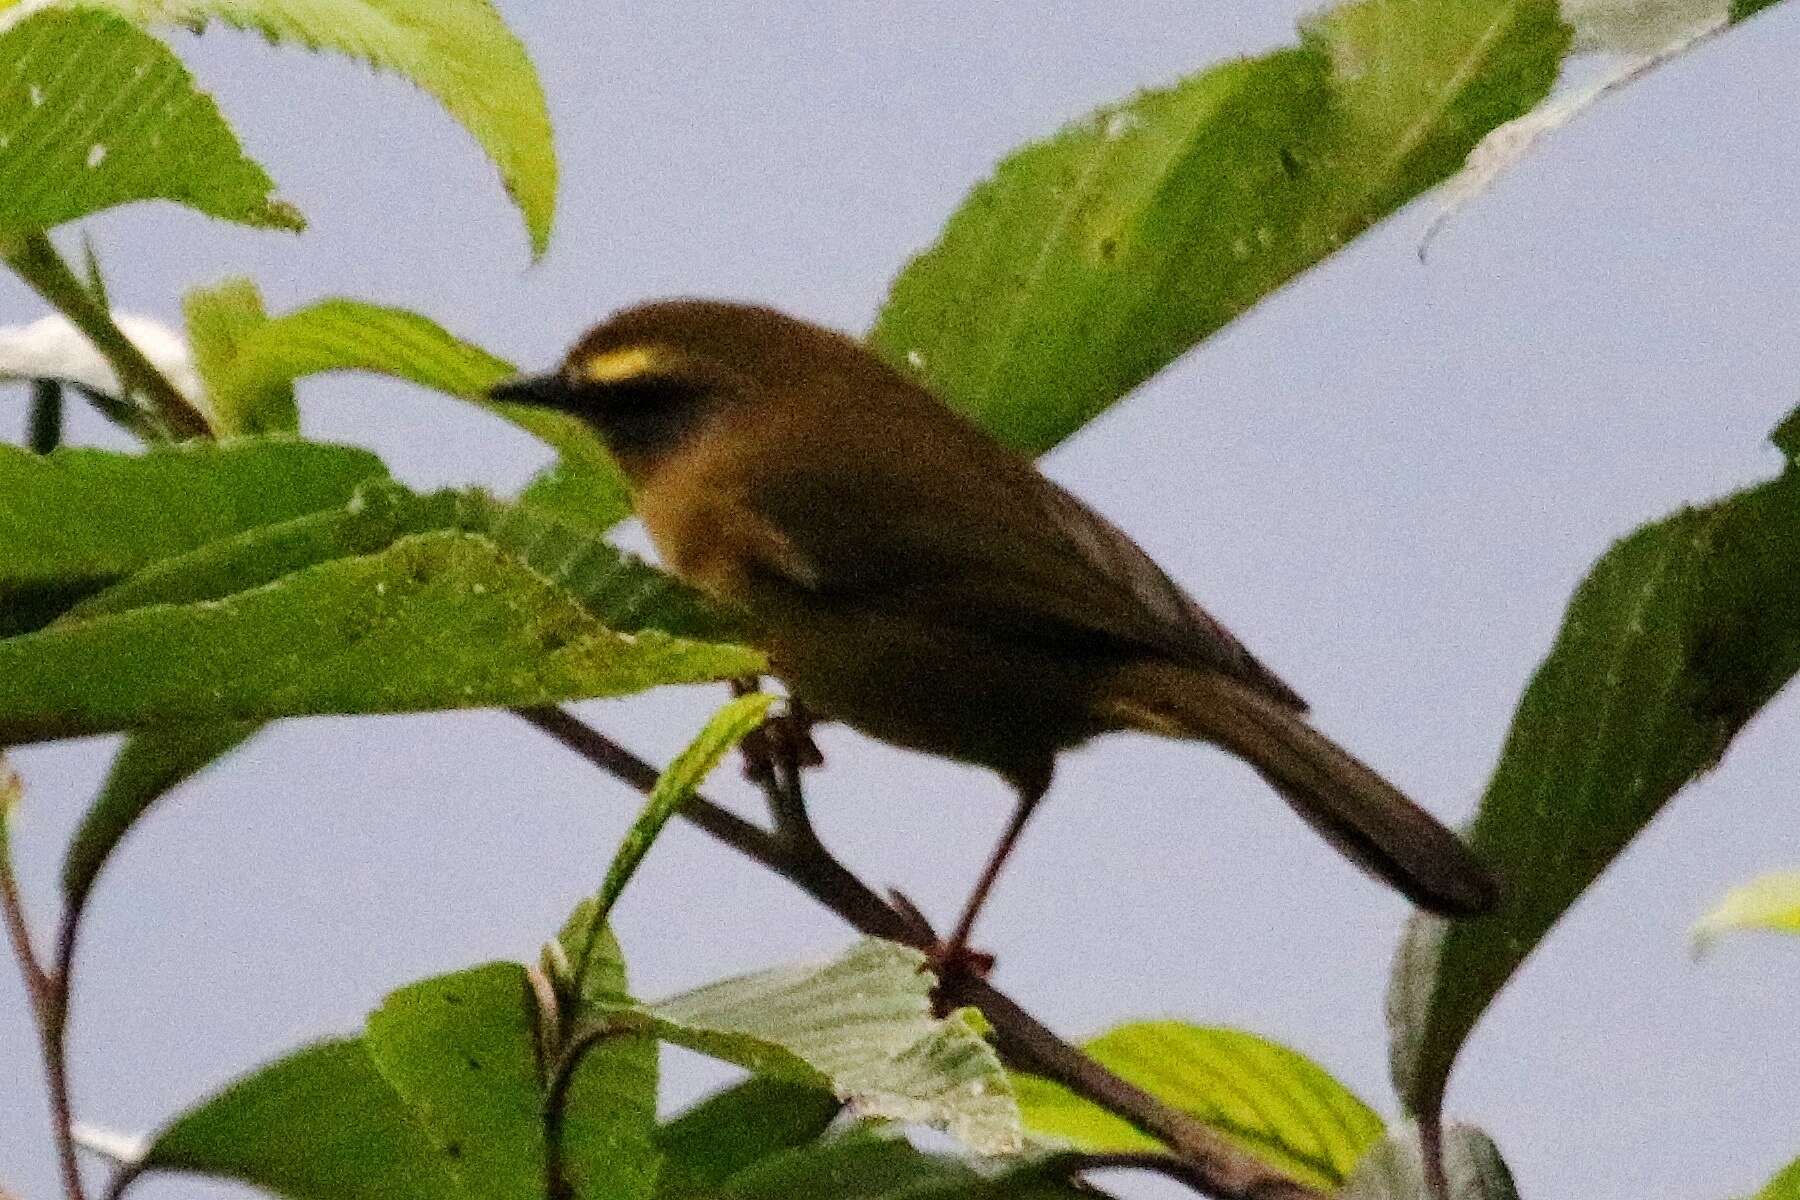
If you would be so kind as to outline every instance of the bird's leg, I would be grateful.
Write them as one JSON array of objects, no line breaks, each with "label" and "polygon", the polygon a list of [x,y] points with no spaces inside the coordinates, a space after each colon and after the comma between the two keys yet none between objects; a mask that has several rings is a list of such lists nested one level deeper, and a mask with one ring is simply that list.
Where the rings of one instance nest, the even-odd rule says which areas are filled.
[{"label": "bird's leg", "polygon": [[810,734],[816,720],[815,716],[799,698],[789,695],[786,712],[779,717],[770,729],[770,736],[777,740],[784,757],[803,770],[824,766],[824,757]]},{"label": "bird's leg", "polygon": [[993,965],[993,956],[970,948],[969,942],[975,923],[993,887],[1048,785],[1047,778],[1020,783],[1019,799],[1005,830],[988,859],[949,940],[940,944],[931,955],[932,964],[942,978],[947,972],[984,977]]},{"label": "bird's leg", "polygon": [[[798,699],[789,696],[786,713],[773,715],[739,743],[745,777],[760,786],[769,787],[777,781],[777,764],[791,764],[796,770],[822,766],[824,760],[809,732],[815,720]],[[762,690],[760,678],[752,676],[733,680],[731,686],[734,695],[741,696]]]}]

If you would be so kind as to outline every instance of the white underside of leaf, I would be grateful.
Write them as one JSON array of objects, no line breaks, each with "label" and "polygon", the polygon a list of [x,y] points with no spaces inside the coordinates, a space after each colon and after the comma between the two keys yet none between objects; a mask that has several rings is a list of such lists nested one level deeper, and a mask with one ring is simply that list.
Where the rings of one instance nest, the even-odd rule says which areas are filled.
[{"label": "white underside of leaf", "polygon": [[[110,365],[95,346],[64,317],[53,314],[22,326],[0,327],[0,380],[53,379],[85,386],[109,395],[120,396],[120,385]],[[115,313],[114,320],[124,334],[191,403],[203,403],[203,391],[186,342],[180,333],[153,318],[127,313]]]},{"label": "white underside of leaf", "polygon": [[1575,52],[1607,52],[1651,57],[1689,40],[1696,34],[1722,27],[1729,19],[1730,0],[1562,0],[1560,7],[1563,18],[1575,29]]},{"label": "white underside of leaf", "polygon": [[78,1121],[71,1125],[71,1135],[76,1145],[83,1150],[107,1160],[117,1166],[132,1166],[142,1162],[147,1155],[152,1139],[146,1135],[121,1132]]},{"label": "white underside of leaf", "polygon": [[1575,29],[1575,53],[1600,53],[1618,56],[1596,80],[1560,89],[1531,111],[1490,131],[1472,150],[1461,171],[1442,187],[1440,209],[1420,241],[1419,254],[1423,259],[1432,241],[1465,206],[1486,192],[1496,179],[1526,156],[1541,138],[1558,130],[1612,92],[1640,78],[1726,29],[1729,24],[1729,0],[1562,0],[1562,15]]},{"label": "white underside of leaf", "polygon": [[1338,1200],[1519,1200],[1512,1177],[1492,1140],[1482,1130],[1457,1122],[1449,1122],[1441,1132],[1441,1153],[1447,1196],[1435,1196],[1424,1161],[1418,1126],[1410,1121],[1393,1128],[1386,1140],[1369,1151],[1346,1186],[1338,1194]]}]

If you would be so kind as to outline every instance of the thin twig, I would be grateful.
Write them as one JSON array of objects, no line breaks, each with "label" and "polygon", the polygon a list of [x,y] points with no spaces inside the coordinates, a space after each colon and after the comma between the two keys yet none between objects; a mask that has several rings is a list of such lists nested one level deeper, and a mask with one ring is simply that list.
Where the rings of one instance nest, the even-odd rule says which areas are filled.
[{"label": "thin twig", "polygon": [[88,338],[111,365],[123,389],[147,399],[177,437],[210,437],[210,423],[117,326],[107,309],[97,301],[56,250],[48,235],[40,231],[0,241],[0,258],[48,303],[60,312]]},{"label": "thin twig", "polygon": [[57,968],[46,972],[33,950],[25,910],[8,857],[0,854],[0,910],[4,911],[5,926],[22,974],[38,1033],[46,1080],[52,1128],[66,1200],[85,1200],[73,1134],[73,1117],[69,1092],[66,1052],[66,1022],[68,1001],[66,963],[61,953],[69,935],[59,934]]},{"label": "thin twig", "polygon": [[[984,980],[963,976],[945,980],[951,1002],[977,1007],[994,1029],[1000,1054],[1014,1067],[1053,1080],[1171,1146],[1190,1169],[1183,1182],[1219,1200],[1322,1200],[1322,1194],[1244,1153],[1203,1123],[1162,1103],[1064,1041],[1016,1003]],[[929,950],[919,929],[818,843],[797,846],[697,795],[681,808],[680,814],[741,853],[780,874],[863,933]],[[655,768],[563,709],[523,709],[517,714],[636,790],[648,792],[658,776]]]},{"label": "thin twig", "polygon": [[[660,774],[657,769],[560,707],[514,708],[515,714],[640,793],[648,794],[654,787]],[[749,857],[763,861],[779,852],[772,834],[716,804],[697,795],[682,804],[680,815],[706,832]]]},{"label": "thin twig", "polygon": [[147,411],[125,400],[81,383],[70,381],[66,386],[84,399],[104,418],[145,443],[154,443],[167,440],[166,431]]},{"label": "thin twig", "polygon": [[[159,435],[156,420],[176,437],[211,438],[211,424],[125,334],[112,319],[89,247],[90,284],[84,284],[62,259],[47,234],[40,231],[0,240],[0,259],[89,339],[111,366],[127,398],[121,401],[80,385],[73,385],[101,409],[151,441]],[[23,908],[9,861],[0,854],[0,901],[9,937],[19,959],[39,1031],[53,1129],[66,1200],[85,1200],[77,1153],[67,1060],[68,1022],[74,961],[85,897],[70,898],[59,924],[51,968],[44,969],[32,948]],[[62,388],[48,379],[35,385],[29,439],[34,450],[44,454],[55,448],[62,436]],[[107,1193],[116,1197],[142,1167],[117,1172]],[[150,402],[150,414],[128,401],[134,394]]]}]

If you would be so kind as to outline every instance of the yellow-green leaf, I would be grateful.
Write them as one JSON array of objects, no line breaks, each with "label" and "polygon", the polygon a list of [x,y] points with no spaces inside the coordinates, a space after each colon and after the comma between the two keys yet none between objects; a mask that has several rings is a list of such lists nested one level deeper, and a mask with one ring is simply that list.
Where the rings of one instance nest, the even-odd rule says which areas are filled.
[{"label": "yellow-green leaf", "polygon": [[[1082,1046],[1096,1060],[1165,1103],[1220,1131],[1249,1153],[1313,1186],[1333,1190],[1345,1184],[1362,1156],[1384,1136],[1382,1118],[1320,1066],[1295,1051],[1247,1032],[1168,1021],[1149,1021],[1119,1026]],[[1051,1082],[1031,1076],[1013,1076],[1025,1127],[1034,1133],[1060,1139],[1086,1152],[1161,1150],[1160,1143],[1117,1116]]]},{"label": "yellow-green leaf", "polygon": [[[547,244],[556,204],[557,167],[546,101],[529,57],[488,0],[49,0],[53,5],[108,10],[139,24],[200,29],[213,19],[260,33],[270,41],[336,52],[405,78],[435,98],[472,135],[499,170],[502,181],[523,215],[534,253],[541,254]],[[24,0],[0,0],[0,25],[8,8],[19,6]]]},{"label": "yellow-green leaf", "polygon": [[91,7],[41,10],[0,3],[0,245],[10,236],[45,229],[128,202],[155,199],[178,201],[211,216],[257,226],[297,229],[304,224],[295,209],[272,199],[273,183],[263,169],[245,155],[233,131],[171,50],[127,21]]},{"label": "yellow-green leaf", "polygon": [[932,246],[901,273],[870,337],[877,350],[1004,441],[1034,455],[1056,444],[1201,340],[1387,214],[1452,173],[1483,133],[1535,105],[1555,80],[1569,36],[1552,0],[1357,0],[1307,21],[1301,46],[1221,64],[1169,86],[1105,106],[1050,138],[1016,151],[970,194]]},{"label": "yellow-green leaf", "polygon": [[1766,874],[1730,890],[1713,909],[1696,924],[1691,932],[1692,944],[1696,955],[1704,953],[1724,934],[1746,931],[1762,931],[1800,934],[1800,871],[1784,871]]}]

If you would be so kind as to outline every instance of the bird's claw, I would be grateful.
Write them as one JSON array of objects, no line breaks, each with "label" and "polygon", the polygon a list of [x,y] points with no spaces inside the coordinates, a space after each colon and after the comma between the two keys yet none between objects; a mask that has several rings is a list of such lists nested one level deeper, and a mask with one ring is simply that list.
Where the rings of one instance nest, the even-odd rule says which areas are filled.
[{"label": "bird's claw", "polygon": [[[767,786],[775,781],[777,765],[791,765],[796,771],[824,766],[824,759],[810,733],[814,720],[799,701],[789,698],[786,712],[770,716],[761,726],[739,742],[745,778],[759,785]],[[758,690],[755,680],[734,683],[734,691],[741,695]]]},{"label": "bird's claw", "polygon": [[908,942],[921,950],[925,958],[919,969],[932,973],[939,980],[932,993],[934,1009],[941,1018],[954,1006],[943,1001],[943,996],[956,993],[961,982],[986,980],[996,964],[995,955],[963,944],[953,944],[942,940],[917,905],[899,889],[888,889],[890,904],[908,927]]}]

